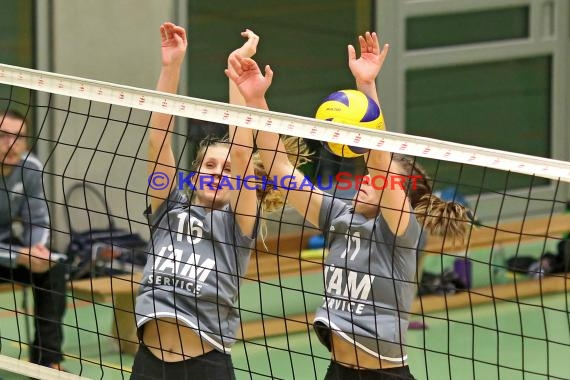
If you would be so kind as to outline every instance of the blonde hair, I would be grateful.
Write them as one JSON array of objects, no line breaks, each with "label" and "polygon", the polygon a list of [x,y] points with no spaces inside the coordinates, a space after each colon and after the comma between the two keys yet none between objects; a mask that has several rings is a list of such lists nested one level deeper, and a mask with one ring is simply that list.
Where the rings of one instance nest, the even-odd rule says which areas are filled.
[{"label": "blonde hair", "polygon": [[464,242],[469,225],[472,221],[472,217],[470,211],[463,205],[457,202],[451,201],[445,201],[434,195],[430,179],[424,168],[416,162],[415,158],[413,158],[399,154],[393,154],[392,159],[401,166],[406,176],[416,176],[414,186],[410,186],[408,178],[407,185],[407,194],[418,220],[431,234],[450,238],[454,242]]},{"label": "blonde hair", "polygon": [[[285,196],[279,189],[273,186],[269,180],[266,185],[256,188],[257,196],[262,214],[273,212],[282,208],[285,202]],[[310,152],[306,144],[302,139],[295,137],[286,137],[282,139],[289,159],[293,166],[297,168],[309,161]],[[231,143],[227,138],[218,139],[212,138],[207,138],[200,143],[195,159],[192,163],[192,171],[198,171],[209,147],[223,146],[230,147]],[[263,165],[259,152],[254,152],[251,158],[254,170],[254,175],[260,178],[268,176],[268,172]]]}]

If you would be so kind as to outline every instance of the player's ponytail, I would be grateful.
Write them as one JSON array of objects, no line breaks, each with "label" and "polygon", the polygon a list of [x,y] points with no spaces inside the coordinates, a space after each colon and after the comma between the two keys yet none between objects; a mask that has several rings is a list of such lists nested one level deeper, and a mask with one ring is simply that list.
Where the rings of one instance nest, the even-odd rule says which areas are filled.
[{"label": "player's ponytail", "polygon": [[407,194],[417,219],[424,228],[434,235],[447,237],[456,242],[463,242],[465,238],[471,219],[471,215],[468,209],[463,205],[457,202],[444,201],[432,193],[433,191],[431,184],[431,180],[424,169],[410,157],[398,154],[394,154],[392,159],[398,162],[402,169],[404,174],[414,178],[413,182],[407,181]]},{"label": "player's ponytail", "polygon": [[[284,193],[274,186],[270,179],[263,183],[263,186],[259,186],[257,192],[259,202],[260,201],[262,214],[269,213],[280,209],[284,206],[285,200]],[[297,168],[309,161],[309,157],[310,153],[308,148],[303,139],[293,137],[284,137],[283,141],[289,160],[294,167]],[[263,165],[258,152],[253,155],[254,172],[256,176],[260,178],[267,178],[268,174],[266,169]]]}]

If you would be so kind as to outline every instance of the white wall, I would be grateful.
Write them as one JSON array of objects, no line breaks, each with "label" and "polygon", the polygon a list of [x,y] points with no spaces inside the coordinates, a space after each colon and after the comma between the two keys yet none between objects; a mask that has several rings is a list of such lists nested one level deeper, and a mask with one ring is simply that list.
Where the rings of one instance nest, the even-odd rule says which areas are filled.
[{"label": "white wall", "polygon": [[[68,188],[72,178],[105,185],[105,190],[111,213],[122,227],[129,227],[127,220],[141,223],[130,223],[131,227],[146,235],[148,234],[142,215],[146,202],[144,194],[147,186],[146,177],[144,128],[134,124],[148,125],[149,114],[145,112],[135,112],[129,115],[129,110],[107,105],[74,100],[69,105],[69,98],[58,97],[52,103],[65,110],[51,111],[44,128],[40,128],[40,136],[58,143],[41,143],[38,150],[40,157],[46,161],[46,170],[52,173],[48,181],[48,196],[52,202],[52,227],[59,231],[67,232],[65,207],[56,204],[84,205],[79,196],[64,202],[63,187]],[[176,21],[177,2],[173,0],[121,0],[117,1],[85,0],[80,1],[64,0],[54,0],[51,12],[51,36],[39,38],[40,44],[38,48],[39,62],[53,72],[137,87],[153,89],[160,69],[160,47],[159,24],[168,20]],[[104,216],[82,212],[72,212],[74,229],[85,229],[90,223],[95,227],[107,224]],[[49,34],[49,11],[44,4],[39,6],[38,25]],[[67,243],[66,233],[56,236],[55,248],[64,249]],[[89,207],[101,210],[93,199],[89,197]],[[89,118],[71,113],[67,109],[91,115]],[[108,118],[120,120],[111,123]],[[144,193],[136,196],[135,191]]]},{"label": "white wall", "polygon": [[[570,59],[570,2],[566,0],[466,0],[376,0],[376,28],[382,40],[391,43],[389,56],[378,79],[378,85],[387,124],[392,131],[406,133],[406,72],[413,69],[435,68],[456,65],[491,62],[524,57],[533,57],[547,54],[552,56],[553,63],[552,116],[551,140],[552,159],[569,161],[570,157],[570,79],[568,73],[568,63]],[[406,51],[406,19],[412,17],[493,9],[514,6],[529,6],[529,38],[488,43],[484,42],[443,48],[439,47],[410,51]],[[527,213],[551,213],[553,199],[558,199],[557,210],[564,208],[563,202],[570,197],[570,185],[562,182],[558,188],[553,180],[551,186],[535,187],[532,196],[535,200],[545,199],[550,201],[532,201],[527,206],[528,189],[513,191],[519,198],[511,197],[507,203],[502,195],[489,193],[470,199],[473,204],[477,203],[477,219],[495,221],[498,209],[507,215],[515,215],[528,208]]]}]

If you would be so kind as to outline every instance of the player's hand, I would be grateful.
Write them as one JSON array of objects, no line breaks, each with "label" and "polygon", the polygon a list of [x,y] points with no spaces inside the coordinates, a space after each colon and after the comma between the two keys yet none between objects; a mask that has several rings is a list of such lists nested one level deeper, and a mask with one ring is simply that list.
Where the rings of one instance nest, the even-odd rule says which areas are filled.
[{"label": "player's hand", "polygon": [[380,47],[377,34],[375,33],[366,32],[363,36],[359,36],[360,52],[360,56],[357,60],[355,48],[351,45],[348,45],[348,61],[349,67],[357,83],[369,83],[375,81],[382,67],[389,50],[389,45],[386,43],[380,51]]},{"label": "player's hand", "polygon": [[29,269],[32,273],[42,273],[48,271],[50,268],[50,251],[42,244],[37,244],[31,247],[26,247],[20,250],[20,254],[18,258],[18,264],[22,265]]},{"label": "player's hand", "polygon": [[166,22],[160,26],[161,42],[161,50],[162,66],[179,66],[182,64],[185,54],[187,46],[187,39],[185,29],[170,22]]},{"label": "player's hand", "polygon": [[256,62],[250,58],[243,58],[236,54],[229,57],[229,67],[225,71],[226,75],[236,84],[241,94],[248,103],[254,100],[263,99],[267,90],[271,84],[273,76],[273,72],[268,64],[265,68],[265,75],[262,74]]},{"label": "player's hand", "polygon": [[241,32],[242,37],[246,38],[246,42],[239,48],[235,50],[229,55],[228,60],[228,68],[229,66],[229,60],[232,55],[238,55],[243,58],[249,58],[253,57],[256,53],[259,40],[259,36],[249,29],[244,30],[246,31]]}]

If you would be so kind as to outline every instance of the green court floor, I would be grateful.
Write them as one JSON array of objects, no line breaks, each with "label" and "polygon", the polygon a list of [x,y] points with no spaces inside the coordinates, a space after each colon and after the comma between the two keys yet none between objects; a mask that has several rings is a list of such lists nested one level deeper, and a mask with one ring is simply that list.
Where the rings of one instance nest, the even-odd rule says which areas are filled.
[{"label": "green court floor", "polygon": [[[455,380],[496,379],[521,380],[550,379],[570,379],[570,300],[568,294],[563,293],[542,298],[528,298],[522,303],[504,302],[423,315],[429,329],[409,332],[409,364],[417,379]],[[94,379],[129,379],[133,356],[119,354],[115,343],[109,335],[113,316],[111,305],[95,305],[68,298],[68,308],[65,319],[65,368],[73,373]],[[232,355],[238,379],[322,379],[329,362],[328,353],[311,331],[236,344]],[[241,289],[240,306],[243,321],[258,320],[261,314],[268,316],[296,315],[315,311],[322,299],[322,274],[316,273],[298,277],[289,277],[261,284],[245,280]],[[516,254],[536,256],[546,250],[554,251],[556,240],[502,248],[492,250],[485,249],[469,252],[472,268],[472,283],[476,287],[509,280],[495,263]],[[0,293],[0,350],[2,354],[27,360],[26,332],[24,315],[16,317],[13,310],[22,309],[22,291],[13,294]],[[453,265],[454,256],[428,255],[425,260],[425,269],[436,273]],[[23,377],[0,371],[0,379],[23,379]]]},{"label": "green court floor", "polygon": [[[511,380],[570,379],[570,318],[569,313],[570,295],[562,293],[541,298],[530,298],[521,303],[505,302],[430,314],[424,317],[429,327],[426,331],[409,331],[409,362],[415,377],[419,379],[506,379]],[[113,342],[109,336],[112,314],[109,307],[102,305],[94,306],[84,302],[68,309],[65,320],[65,366],[69,371],[94,379],[128,379],[133,357],[129,355],[119,355]],[[233,351],[233,359],[238,379],[322,379],[328,364],[328,354],[312,333],[299,333],[288,336],[280,336],[236,345]],[[1,354],[27,359],[27,347],[17,342],[25,339],[24,317],[15,318],[14,314],[5,310],[13,308],[13,295],[1,294],[0,299],[3,310],[0,310]],[[3,380],[25,378],[1,371],[0,376]],[[16,301],[20,306],[21,294],[17,294]]]}]

